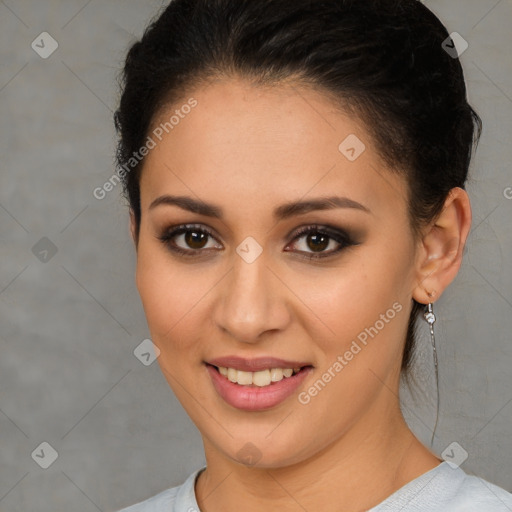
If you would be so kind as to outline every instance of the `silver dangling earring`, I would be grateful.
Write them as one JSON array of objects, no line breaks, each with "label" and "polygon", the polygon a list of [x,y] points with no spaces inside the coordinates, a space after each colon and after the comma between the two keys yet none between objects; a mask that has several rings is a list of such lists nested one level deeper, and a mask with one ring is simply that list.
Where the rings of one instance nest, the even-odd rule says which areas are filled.
[{"label": "silver dangling earring", "polygon": [[[435,323],[436,319],[435,315],[433,311],[433,304],[429,303],[425,308],[423,315],[425,320],[429,325],[431,338],[431,342],[433,349],[433,356],[434,360],[435,372],[437,394],[436,417],[434,428],[432,433],[431,446],[432,448],[439,415],[439,391],[438,368],[438,361],[435,340],[433,325]],[[432,294],[429,294],[430,297]]]}]

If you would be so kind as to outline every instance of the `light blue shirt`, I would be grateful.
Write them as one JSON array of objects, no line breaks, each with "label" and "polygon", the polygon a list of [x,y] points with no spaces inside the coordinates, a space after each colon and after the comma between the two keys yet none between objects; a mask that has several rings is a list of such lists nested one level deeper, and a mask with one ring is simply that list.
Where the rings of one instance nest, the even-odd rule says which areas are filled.
[{"label": "light blue shirt", "polygon": [[[512,494],[497,486],[478,477],[467,475],[461,468],[453,467],[445,461],[402,487],[377,506],[367,512],[512,512]],[[118,512],[200,512],[196,499],[194,487],[196,478],[204,468],[200,468],[190,475],[182,485],[164,491],[147,500],[123,509]]]}]

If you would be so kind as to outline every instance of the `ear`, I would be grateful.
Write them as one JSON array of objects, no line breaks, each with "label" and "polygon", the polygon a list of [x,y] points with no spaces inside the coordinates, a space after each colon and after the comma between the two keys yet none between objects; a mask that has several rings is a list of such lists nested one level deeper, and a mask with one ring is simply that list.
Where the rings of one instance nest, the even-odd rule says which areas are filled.
[{"label": "ear", "polygon": [[442,211],[434,221],[426,228],[418,245],[416,260],[416,283],[414,287],[412,296],[418,303],[427,304],[433,302],[439,298],[458,273],[462,260],[464,248],[471,224],[471,209],[468,194],[461,187],[456,187],[450,190]]},{"label": "ear", "polygon": [[129,211],[130,215],[129,226],[131,237],[135,245],[136,250],[138,246],[138,237],[137,233],[135,216],[134,212],[132,208],[131,207]]}]

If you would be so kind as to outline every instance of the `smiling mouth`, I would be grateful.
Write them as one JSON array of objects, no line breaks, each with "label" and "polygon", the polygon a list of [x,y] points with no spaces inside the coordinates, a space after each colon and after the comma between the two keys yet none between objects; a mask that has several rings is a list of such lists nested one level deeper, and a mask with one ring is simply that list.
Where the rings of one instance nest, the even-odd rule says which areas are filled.
[{"label": "smiling mouth", "polygon": [[221,375],[231,382],[238,385],[248,387],[265,387],[273,385],[281,381],[292,377],[313,366],[310,365],[293,368],[270,368],[254,372],[238,370],[234,368],[229,368],[207,364],[216,370]]}]

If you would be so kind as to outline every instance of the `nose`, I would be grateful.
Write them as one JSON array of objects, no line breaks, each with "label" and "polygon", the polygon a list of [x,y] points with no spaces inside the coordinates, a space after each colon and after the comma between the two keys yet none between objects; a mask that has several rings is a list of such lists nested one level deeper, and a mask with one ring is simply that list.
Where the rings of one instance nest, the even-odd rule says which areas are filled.
[{"label": "nose", "polygon": [[235,254],[233,270],[222,280],[223,285],[219,289],[214,315],[214,319],[217,326],[239,342],[248,343],[256,343],[261,341],[266,332],[284,330],[290,321],[290,314],[286,293],[287,289],[269,266],[263,252],[254,262],[248,263]]}]

